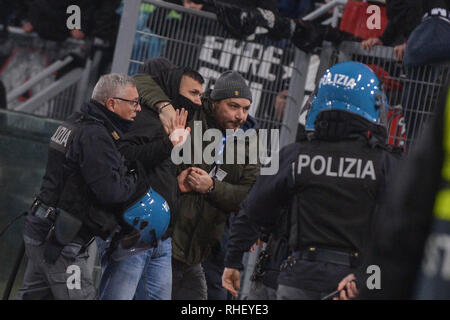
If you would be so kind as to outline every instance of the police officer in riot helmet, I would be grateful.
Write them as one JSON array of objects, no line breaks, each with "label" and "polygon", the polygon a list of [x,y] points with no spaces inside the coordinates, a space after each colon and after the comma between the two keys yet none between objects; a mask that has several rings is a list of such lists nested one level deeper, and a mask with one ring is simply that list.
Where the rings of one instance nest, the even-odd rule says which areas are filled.
[{"label": "police officer in riot helmet", "polygon": [[[25,222],[23,234],[28,262],[22,286],[18,294],[18,299],[96,299],[97,295],[91,274],[86,264],[88,256],[86,249],[96,235],[106,240],[120,225],[123,234],[134,235],[125,237],[127,248],[138,241],[152,241],[166,229],[168,210],[162,212],[163,218],[157,221],[147,221],[144,229],[140,220],[149,220],[142,211],[137,212],[134,203],[138,200],[141,208],[148,209],[152,197],[159,203],[165,202],[150,190],[143,171],[138,163],[126,163],[116,147],[116,143],[129,128],[140,109],[138,93],[133,80],[126,75],[116,74],[108,74],[101,77],[94,88],[91,100],[81,106],[81,112],[77,112],[58,127],[50,142],[47,166],[40,191],[29,211]],[[71,288],[67,283],[68,277],[73,274],[80,276]],[[136,232],[139,225],[146,234]],[[153,230],[162,226],[161,230]]]},{"label": "police officer in riot helmet", "polygon": [[280,208],[288,204],[290,215],[289,247],[293,253],[283,262],[278,280],[277,299],[321,299],[336,290],[338,283],[358,266],[369,230],[369,222],[378,199],[384,188],[385,178],[394,160],[386,149],[386,97],[376,76],[366,65],[354,62],[344,62],[336,65],[327,70],[321,79],[315,95],[305,107],[309,109],[306,118],[307,139],[284,147],[280,152],[280,170],[273,176],[260,176],[242,205],[241,212],[248,223],[238,223],[232,225],[222,282],[224,287],[236,296],[239,285],[242,254],[247,251],[256,239],[258,233],[247,230],[272,229],[279,219]]}]

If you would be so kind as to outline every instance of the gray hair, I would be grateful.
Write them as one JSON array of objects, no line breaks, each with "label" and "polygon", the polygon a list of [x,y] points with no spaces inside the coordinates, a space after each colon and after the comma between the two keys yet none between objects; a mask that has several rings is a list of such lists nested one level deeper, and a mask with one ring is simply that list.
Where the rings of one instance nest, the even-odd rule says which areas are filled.
[{"label": "gray hair", "polygon": [[113,74],[106,74],[100,77],[93,90],[91,98],[96,101],[101,103],[105,103],[109,98],[120,95],[125,89],[129,85],[135,87],[136,85],[134,81],[130,76],[123,74],[111,73]]}]

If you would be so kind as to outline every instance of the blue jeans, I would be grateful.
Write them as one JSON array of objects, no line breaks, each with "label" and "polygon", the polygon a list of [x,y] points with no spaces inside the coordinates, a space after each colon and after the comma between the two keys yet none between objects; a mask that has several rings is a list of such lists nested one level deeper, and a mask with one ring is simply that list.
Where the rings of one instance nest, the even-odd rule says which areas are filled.
[{"label": "blue jeans", "polygon": [[158,247],[139,253],[119,261],[108,259],[104,256],[104,250],[101,250],[102,274],[99,290],[100,299],[105,300],[132,300],[133,298],[137,300],[170,300],[172,292],[172,272],[171,255],[172,251],[171,238],[167,238],[159,243]]}]

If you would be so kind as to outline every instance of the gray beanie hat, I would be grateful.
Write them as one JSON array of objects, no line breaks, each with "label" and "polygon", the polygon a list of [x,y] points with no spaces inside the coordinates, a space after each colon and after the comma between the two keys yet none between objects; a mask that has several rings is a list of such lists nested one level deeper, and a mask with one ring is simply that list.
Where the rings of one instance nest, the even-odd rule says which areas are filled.
[{"label": "gray beanie hat", "polygon": [[222,73],[215,83],[214,88],[211,93],[210,96],[211,99],[216,101],[225,99],[230,98],[244,98],[248,99],[252,102],[252,95],[250,89],[246,83],[244,78],[236,71],[227,71]]}]

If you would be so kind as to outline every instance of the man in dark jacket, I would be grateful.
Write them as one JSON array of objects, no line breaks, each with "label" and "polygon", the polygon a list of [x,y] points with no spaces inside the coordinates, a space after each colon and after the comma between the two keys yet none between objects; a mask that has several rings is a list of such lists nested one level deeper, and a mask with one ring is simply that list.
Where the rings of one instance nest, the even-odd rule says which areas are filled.
[{"label": "man in dark jacket", "polygon": [[[198,155],[202,155],[207,145],[205,141],[195,141],[195,137],[201,136],[209,129],[219,129],[229,142],[223,144],[223,150],[218,153],[226,156],[229,145],[237,145],[237,139],[233,136],[226,136],[226,129],[237,130],[245,124],[248,117],[248,111],[252,99],[250,90],[241,75],[234,71],[227,71],[221,75],[217,81],[213,90],[202,98],[202,107],[196,110],[192,119],[188,124],[191,129],[191,150],[183,150],[183,156],[190,154],[195,164],[183,162],[178,166],[178,184],[182,193],[178,203],[178,212],[174,227],[173,240],[173,299],[207,299],[205,276],[200,263],[209,255],[212,247],[221,239],[229,212],[236,212],[241,202],[253,184],[259,172],[259,164],[252,164],[249,160],[250,154],[256,154],[256,150],[249,150],[249,143],[245,145],[244,164],[236,164],[236,158],[208,164],[204,159],[197,159]],[[148,104],[152,105],[168,99],[159,88],[147,80],[146,85],[147,92],[153,92],[148,97]],[[170,113],[171,109],[163,108],[162,112]]]},{"label": "man in dark jacket", "polygon": [[[126,165],[116,146],[116,142],[130,127],[140,108],[137,91],[133,80],[126,75],[110,74],[102,76],[95,86],[92,96],[92,100],[81,107],[81,112],[76,113],[60,126],[51,138],[47,166],[40,191],[29,212],[25,222],[23,234],[28,262],[24,277],[23,285],[18,294],[19,299],[95,299],[97,296],[92,277],[86,265],[87,255],[86,249],[95,235],[106,239],[117,227],[120,222],[123,205],[129,204],[141,197],[148,189],[145,175],[138,167],[131,164]],[[139,169],[137,174],[130,168]],[[69,281],[71,276],[75,277],[73,282]]]},{"label": "man in dark jacket", "polygon": [[[368,252],[359,271],[356,275],[360,299],[450,299],[448,263],[450,225],[449,188],[449,167],[450,143],[449,139],[450,125],[450,87],[448,83],[443,88],[440,103],[436,107],[436,115],[428,125],[422,136],[392,179],[386,198],[379,210],[378,218],[374,226],[373,238],[368,247]],[[355,276],[351,275],[341,282],[338,288],[342,300],[357,297],[358,290],[350,285]],[[365,286],[370,274],[366,274],[367,266],[375,265],[379,267],[380,288],[376,289]]]},{"label": "man in dark jacket", "polygon": [[239,288],[242,255],[256,239],[258,228],[262,227],[269,231],[280,218],[279,209],[286,205],[290,206],[290,222],[289,243],[292,253],[283,264],[278,278],[277,299],[321,299],[334,290],[348,270],[355,270],[365,245],[364,238],[377,198],[384,186],[384,180],[389,167],[389,155],[384,149],[386,136],[384,95],[375,74],[365,65],[353,62],[347,62],[331,67],[321,79],[318,90],[306,119],[306,130],[314,132],[310,140],[288,145],[280,151],[280,169],[275,176],[260,176],[244,202],[240,219],[236,219],[232,225],[223,280],[224,287],[236,296]]},{"label": "man in dark jacket", "polygon": [[[171,224],[156,248],[149,249],[143,252],[120,258],[113,252],[111,257],[104,256],[102,262],[104,269],[100,286],[100,298],[111,300],[129,300],[133,299],[144,300],[170,300],[172,287],[171,246],[171,237],[173,225],[176,215],[176,207],[178,196],[178,190],[176,176],[176,168],[169,157],[173,147],[179,143],[177,139],[172,140],[162,125],[157,113],[145,103],[145,90],[142,90],[141,79],[151,76],[163,89],[166,94],[171,97],[172,104],[179,110],[183,107],[192,112],[200,102],[200,95],[203,91],[202,87],[203,79],[200,74],[188,68],[178,68],[162,57],[146,61],[142,74],[134,77],[139,84],[138,89],[143,95],[141,100],[143,109],[133,124],[130,130],[120,142],[119,149],[128,161],[139,161],[143,164],[153,189],[161,195],[168,202],[171,212]],[[169,130],[184,129],[187,116],[183,111],[181,121],[176,127]]]}]

